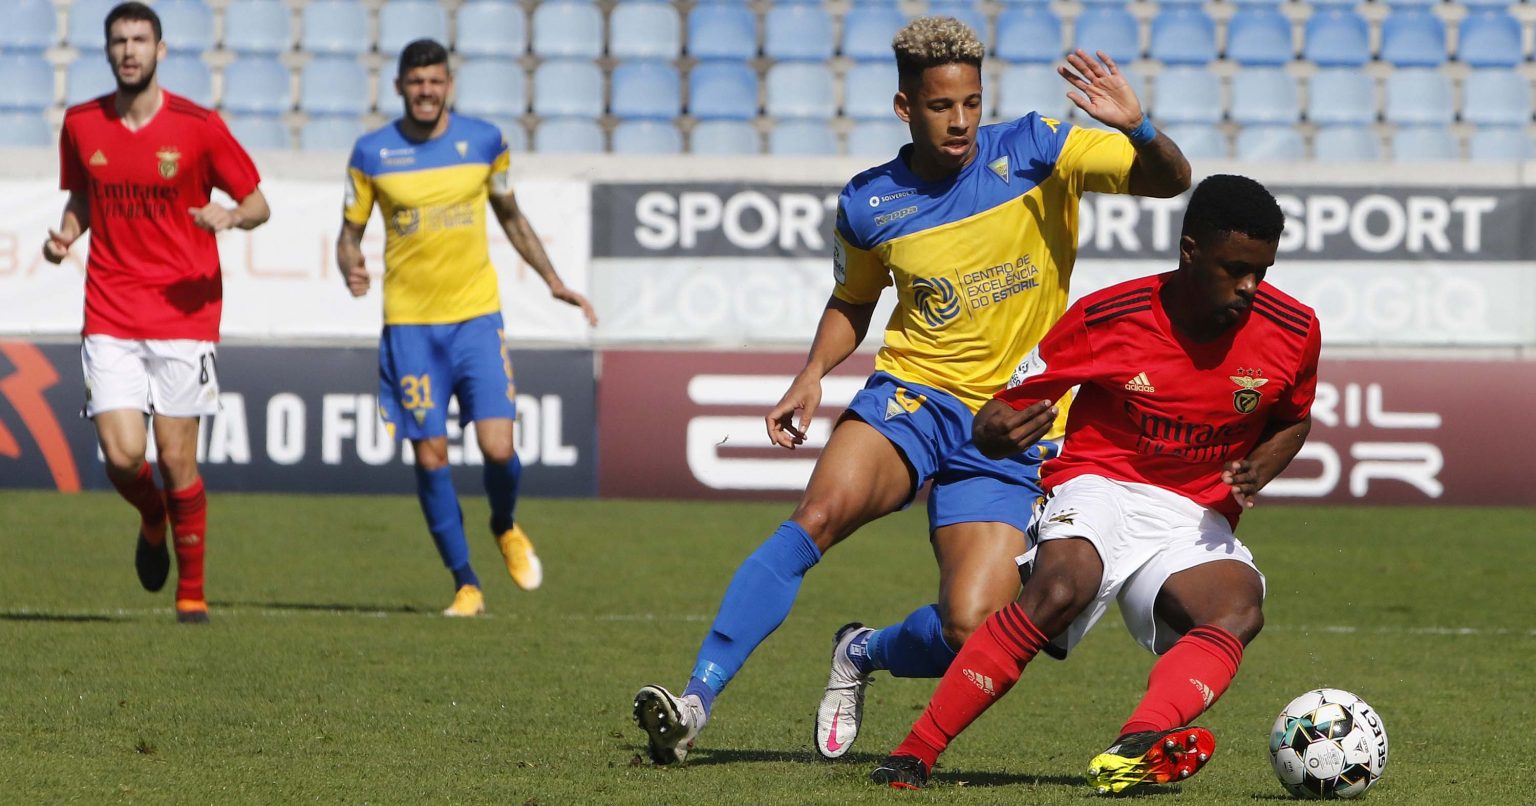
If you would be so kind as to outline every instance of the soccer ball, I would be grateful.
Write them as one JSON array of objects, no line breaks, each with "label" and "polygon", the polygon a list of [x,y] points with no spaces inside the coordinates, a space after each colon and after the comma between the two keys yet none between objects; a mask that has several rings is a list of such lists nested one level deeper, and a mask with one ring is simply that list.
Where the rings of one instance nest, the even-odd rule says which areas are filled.
[{"label": "soccer ball", "polygon": [[1270,748],[1274,770],[1282,785],[1295,797],[1317,799],[1359,797],[1380,778],[1388,758],[1388,739],[1381,719],[1367,703],[1353,693],[1337,689],[1324,688],[1308,692],[1291,701],[1276,718],[1271,735]]}]

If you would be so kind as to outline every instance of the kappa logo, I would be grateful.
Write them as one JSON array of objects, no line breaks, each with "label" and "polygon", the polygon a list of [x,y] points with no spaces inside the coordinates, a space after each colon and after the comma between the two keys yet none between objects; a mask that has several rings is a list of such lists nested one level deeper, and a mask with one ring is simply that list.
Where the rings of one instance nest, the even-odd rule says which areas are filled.
[{"label": "kappa logo", "polygon": [[1202,696],[1205,708],[1209,708],[1213,703],[1215,699],[1215,693],[1208,685],[1199,680],[1191,677],[1188,681],[1195,686]]},{"label": "kappa logo", "polygon": [[1145,372],[1140,372],[1132,379],[1125,384],[1124,388],[1131,391],[1147,393],[1155,392],[1155,388],[1151,383]]},{"label": "kappa logo", "polygon": [[1008,157],[1005,155],[989,163],[987,167],[996,175],[1007,184],[1011,184]]},{"label": "kappa logo", "polygon": [[108,164],[107,158],[102,151],[98,149],[92,155],[89,159],[89,164],[93,166],[104,166]]},{"label": "kappa logo", "polygon": [[[1241,388],[1233,392],[1233,406],[1238,413],[1247,414],[1256,410],[1262,398],[1262,394],[1257,390],[1269,382],[1267,378],[1255,377],[1244,375],[1233,375],[1228,378]],[[1251,372],[1259,372],[1259,370],[1251,370]]]},{"label": "kappa logo", "polygon": [[991,677],[981,674],[969,668],[964,668],[962,673],[983,692],[988,696],[995,697],[996,693],[994,682]]},{"label": "kappa logo", "polygon": [[926,396],[921,394],[911,397],[909,392],[903,387],[898,387],[893,396],[887,403],[884,420],[889,420],[904,413],[915,413],[926,401]]},{"label": "kappa logo", "polygon": [[454,142],[455,149],[461,158],[465,158],[467,156],[468,142],[463,140]]}]

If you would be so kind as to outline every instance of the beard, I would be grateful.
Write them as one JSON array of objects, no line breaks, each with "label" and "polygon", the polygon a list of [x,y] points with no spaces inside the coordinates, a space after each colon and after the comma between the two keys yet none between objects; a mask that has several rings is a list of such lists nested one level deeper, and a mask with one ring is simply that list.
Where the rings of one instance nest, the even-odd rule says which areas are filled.
[{"label": "beard", "polygon": [[419,118],[413,113],[411,104],[406,103],[405,116],[415,125],[428,129],[434,129],[438,124],[442,117],[447,111],[446,104],[439,105],[437,114],[428,119]]},{"label": "beard", "polygon": [[130,83],[125,81],[116,75],[114,70],[114,75],[118,92],[127,95],[135,95],[144,91],[154,79],[157,67],[157,63],[149,62],[143,70],[138,80]]}]

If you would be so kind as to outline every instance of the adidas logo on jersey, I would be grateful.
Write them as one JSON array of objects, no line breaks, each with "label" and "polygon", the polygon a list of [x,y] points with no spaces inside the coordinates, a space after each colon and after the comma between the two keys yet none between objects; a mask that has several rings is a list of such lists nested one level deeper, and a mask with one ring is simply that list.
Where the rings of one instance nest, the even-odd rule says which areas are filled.
[{"label": "adidas logo on jersey", "polygon": [[102,151],[98,150],[97,149],[89,159],[89,164],[95,166],[103,166],[108,164],[108,160]]},{"label": "adidas logo on jersey", "polygon": [[983,692],[989,696],[995,697],[996,693],[994,683],[991,677],[977,673],[971,669],[967,668],[962,670],[967,679],[974,683]]},{"label": "adidas logo on jersey", "polygon": [[1149,393],[1154,392],[1155,388],[1151,383],[1145,372],[1141,372],[1123,386],[1124,388],[1131,391]]}]

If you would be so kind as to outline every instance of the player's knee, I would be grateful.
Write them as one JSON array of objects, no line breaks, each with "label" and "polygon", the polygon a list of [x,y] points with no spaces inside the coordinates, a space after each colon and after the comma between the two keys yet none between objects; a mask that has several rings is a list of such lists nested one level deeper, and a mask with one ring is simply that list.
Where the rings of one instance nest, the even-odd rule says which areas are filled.
[{"label": "player's knee", "polygon": [[196,473],[196,443],[176,443],[157,444],[158,462],[164,471],[178,477]]},{"label": "player's knee", "polygon": [[851,531],[842,507],[833,502],[818,498],[803,500],[790,518],[803,528],[820,549],[824,551],[839,541]]},{"label": "player's knee", "polygon": [[434,472],[448,466],[448,462],[447,457],[430,451],[416,451],[415,462],[416,466],[422,470],[429,472]]},{"label": "player's knee", "polygon": [[482,444],[480,448],[484,459],[487,463],[498,465],[505,465],[511,462],[516,453],[512,444],[504,444],[488,445]]},{"label": "player's knee", "polygon": [[1020,603],[1031,617],[1037,628],[1047,635],[1055,635],[1065,630],[1072,622],[1092,601],[1095,591],[1090,587],[1078,584],[1072,576],[1065,574],[1054,574],[1043,576],[1036,574],[1025,587],[1020,596]]},{"label": "player's knee", "polygon": [[1260,603],[1243,603],[1232,607],[1218,618],[1212,620],[1213,624],[1232,634],[1246,645],[1255,639],[1264,626],[1264,617]]},{"label": "player's knee", "polygon": [[957,613],[953,611],[945,613],[942,628],[944,639],[951,649],[958,651],[975,631],[980,628],[990,614],[978,609],[964,609]]},{"label": "player's knee", "polygon": [[145,454],[142,448],[136,450],[116,443],[102,443],[102,450],[105,463],[115,474],[130,475],[137,473],[145,459]]}]

